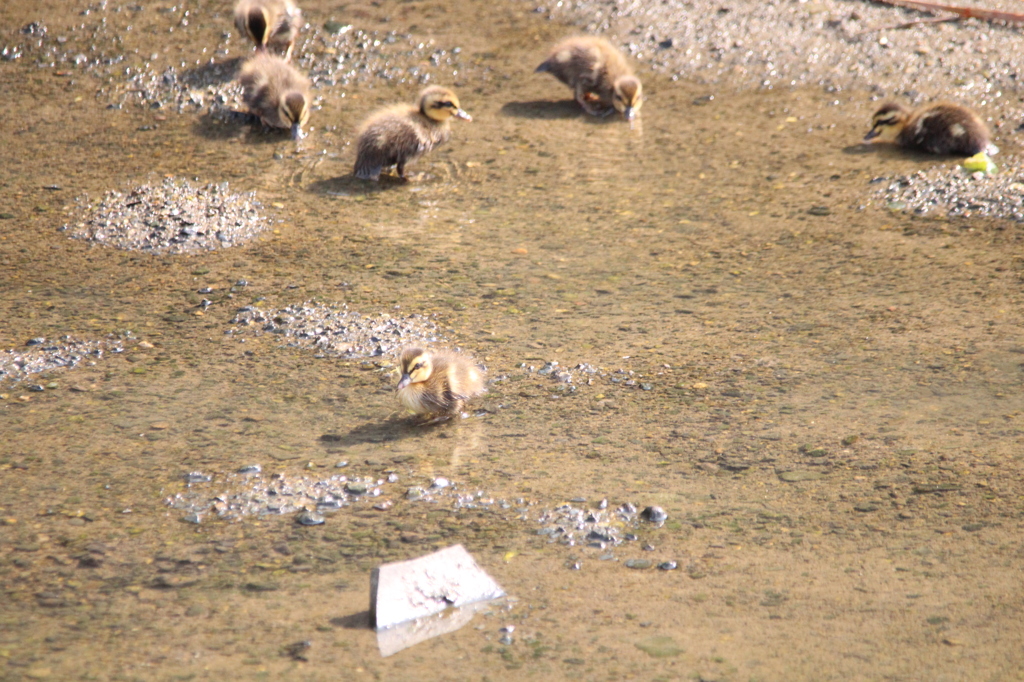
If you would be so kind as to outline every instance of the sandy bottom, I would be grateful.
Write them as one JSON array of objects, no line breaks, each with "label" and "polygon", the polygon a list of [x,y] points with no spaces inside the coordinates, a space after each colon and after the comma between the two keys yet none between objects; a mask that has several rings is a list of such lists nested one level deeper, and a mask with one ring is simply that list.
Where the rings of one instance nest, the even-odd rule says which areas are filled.
[{"label": "sandy bottom", "polygon": [[[0,226],[0,347],[27,354],[29,339],[117,340],[122,351],[64,369],[48,366],[0,385],[0,577],[0,678],[14,680],[400,679],[1005,680],[1020,677],[1024,495],[1020,223],[894,209],[881,181],[953,164],[859,144],[879,94],[854,87],[828,91],[809,76],[794,88],[716,81],[637,64],[649,96],[637,125],[582,115],[563,86],[533,69],[553,41],[574,29],[522,3],[383,2],[372,7],[303,3],[317,39],[304,42],[297,62],[318,70],[317,108],[299,145],[223,112],[219,65],[246,54],[222,3],[133,9],[53,2],[0,9],[1,43],[21,51],[0,66],[0,85],[13,102],[0,141],[6,151]],[[60,226],[85,219],[74,199],[167,177],[251,192],[274,220],[252,243],[198,254],[155,255],[73,240]],[[512,597],[460,630],[384,659],[365,624],[370,568],[462,542]],[[456,123],[449,145],[410,165],[411,182],[353,180],[352,129],[380,104],[412,100],[423,82],[451,84],[474,121]],[[492,382],[472,417],[426,428],[408,423],[394,398],[394,339],[373,341],[378,329],[433,336],[482,360]],[[669,516],[662,526],[606,514],[609,541],[553,530],[601,509],[660,506]],[[318,506],[327,481],[340,475],[323,525],[300,526],[297,506]],[[115,98],[139,70],[160,74],[144,98]],[[331,316],[329,335],[313,319],[317,311],[358,311],[368,327]],[[1002,126],[994,139],[1006,155],[1020,154],[1012,127]],[[287,483],[313,495],[271,509]],[[219,519],[216,505],[249,504]],[[261,466],[247,487],[239,469]],[[356,346],[386,353],[352,358]],[[197,105],[180,87],[195,82]]]}]

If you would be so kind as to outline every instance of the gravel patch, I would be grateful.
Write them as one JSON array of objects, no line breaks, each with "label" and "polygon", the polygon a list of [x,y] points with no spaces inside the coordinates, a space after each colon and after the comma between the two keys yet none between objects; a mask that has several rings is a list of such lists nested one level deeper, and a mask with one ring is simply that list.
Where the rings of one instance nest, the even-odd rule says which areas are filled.
[{"label": "gravel patch", "polygon": [[889,209],[909,212],[918,215],[935,215],[966,218],[983,216],[1024,222],[1024,160],[1019,156],[1008,155],[994,158],[1000,170],[994,175],[970,174],[958,164],[945,164],[911,174],[876,179],[871,182],[884,183],[877,195]]},{"label": "gravel patch", "polygon": [[62,226],[73,238],[111,246],[121,249],[159,254],[175,254],[194,253],[241,245],[254,239],[267,227],[267,220],[262,214],[254,193],[232,195],[227,183],[198,185],[179,179],[167,178],[162,184],[137,186],[125,192],[109,191],[95,206],[86,198],[78,198],[78,213],[89,215],[85,221]]},{"label": "gravel patch", "polygon": [[424,85],[437,80],[440,73],[456,75],[462,68],[461,48],[457,46],[439,46],[434,39],[421,39],[411,34],[394,31],[370,31],[328,20],[323,26],[311,27],[302,36],[297,46],[299,67],[306,72],[315,86],[357,86],[362,89],[386,83],[390,86],[406,83]]},{"label": "gravel patch", "polygon": [[[487,496],[482,491],[466,492],[450,480],[438,477],[410,487],[407,483],[401,483],[398,475],[392,472],[383,477],[335,474],[324,477],[280,473],[264,474],[261,467],[253,465],[223,476],[214,476],[195,471],[185,475],[186,490],[165,499],[168,506],[184,513],[184,520],[198,523],[210,515],[229,521],[237,521],[249,516],[260,518],[273,515],[296,514],[305,511],[323,514],[347,508],[389,510],[400,499],[427,504],[443,504],[451,509],[512,508],[512,503]],[[524,514],[526,501],[518,500]]]},{"label": "gravel patch", "polygon": [[[183,113],[203,113],[222,120],[237,118],[246,110],[235,78],[242,61],[252,53],[249,38],[237,35],[227,12],[216,18],[204,16],[219,9],[192,8],[182,14],[180,8],[157,8],[155,13],[140,5],[126,7],[101,4],[84,11],[75,26],[49,26],[39,20],[0,35],[0,62],[26,61],[64,77],[93,76],[98,82],[97,97],[114,110],[130,106]],[[355,86],[362,90],[384,84],[409,83],[418,85],[451,78],[463,69],[460,46],[438,45],[435,40],[397,31],[369,30],[331,19],[320,25],[307,24],[300,34],[292,61],[309,76],[315,88]],[[125,49],[124,38],[128,31],[166,31],[170,29],[177,39],[186,36],[207,48],[207,57],[168,63],[166,57],[148,48]],[[203,25],[213,22],[225,30],[212,35]],[[314,98],[314,109],[320,105],[320,98]]]},{"label": "gravel patch", "polygon": [[289,345],[318,352],[318,357],[330,356],[348,358],[395,356],[406,346],[416,344],[427,345],[444,342],[435,322],[423,315],[393,316],[389,314],[365,315],[348,309],[343,305],[306,302],[267,312],[255,306],[247,306],[239,310],[231,322],[238,327],[227,330],[228,335],[251,329],[257,333],[269,333],[281,335],[289,340]]},{"label": "gravel patch", "polygon": [[[42,337],[28,340],[24,349],[13,349],[0,352],[0,385],[15,385],[28,380],[34,375],[56,370],[73,368],[81,364],[94,365],[107,353],[119,353],[124,351],[122,340],[114,337],[98,340],[82,341],[69,336],[65,336],[58,340],[52,341]],[[41,391],[47,387],[39,385],[29,388]]]},{"label": "gravel patch", "polygon": [[[212,475],[197,471],[184,474],[185,489],[166,498],[164,504],[182,514],[181,521],[198,524],[212,518],[236,522],[248,517],[264,518],[277,515],[294,515],[298,525],[318,525],[329,522],[330,514],[344,510],[375,510],[385,514],[398,504],[428,505],[453,510],[493,510],[508,518],[538,527],[536,533],[547,538],[549,543],[609,552],[624,543],[639,541],[636,529],[645,524],[660,527],[668,517],[659,507],[647,507],[641,511],[630,501],[611,508],[605,499],[590,508],[582,497],[550,509],[525,498],[501,499],[479,490],[466,490],[459,483],[443,477],[428,479],[413,476],[411,485],[394,470],[385,471],[381,476],[337,473],[322,477],[284,473],[265,474],[261,465],[248,465],[226,475]],[[338,467],[347,467],[348,462],[340,462]]]},{"label": "gravel patch", "polygon": [[[898,93],[950,98],[979,107],[991,106],[1006,118],[1020,112],[1018,76],[1024,72],[1024,51],[1020,51],[1020,29],[971,19],[950,23],[921,24],[903,29],[895,27],[931,16],[925,13],[866,2],[846,0],[700,0],[653,3],[636,0],[573,0],[543,4],[537,9],[553,19],[575,25],[583,32],[613,35],[638,60],[671,77],[744,88],[819,85],[832,92],[847,89],[875,90],[878,95]],[[1003,0],[968,0],[957,4],[1020,12],[1021,4]]]}]

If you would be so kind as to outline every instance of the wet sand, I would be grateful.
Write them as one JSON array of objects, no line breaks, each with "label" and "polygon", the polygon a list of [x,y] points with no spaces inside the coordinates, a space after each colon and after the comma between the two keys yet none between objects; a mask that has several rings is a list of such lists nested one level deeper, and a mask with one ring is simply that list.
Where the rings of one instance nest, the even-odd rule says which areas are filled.
[{"label": "wet sand", "polygon": [[[298,144],[202,106],[122,101],[123,67],[183,73],[246,54],[222,3],[82,11],[86,4],[49,3],[0,9],[7,44],[24,44],[18,27],[41,20],[54,40],[0,64],[0,84],[16,103],[0,136],[8,153],[0,225],[0,348],[20,348],[35,338],[120,339],[125,352],[1,387],[0,566],[7,606],[0,616],[0,676],[4,679],[561,679],[1014,679],[1021,674],[1022,472],[1019,223],[983,218],[916,217],[884,208],[871,181],[953,162],[858,146],[875,103],[868,91],[711,84],[637,65],[648,95],[639,126],[583,116],[554,78],[531,73],[552,41],[574,30],[521,3],[383,3],[333,12],[325,3],[303,5],[312,28],[334,19],[354,29],[301,44],[299,64],[387,64],[388,82],[369,72],[319,83],[309,137]],[[308,301],[347,307],[364,315],[426,315],[444,339],[484,360],[493,381],[478,416],[432,428],[411,427],[397,411],[391,357],[350,358],[235,323],[245,305],[276,311]],[[76,199],[169,176],[251,192],[271,214],[272,226],[249,245],[190,255],[150,255],[75,241],[58,228],[76,218]],[[382,660],[365,623],[370,568],[459,541],[515,599],[460,630]],[[456,122],[451,143],[411,165],[412,182],[352,180],[352,129],[381,103],[412,100],[424,80],[454,85],[473,123]],[[191,519],[174,496],[211,501],[233,488],[237,469],[254,463],[270,476],[380,480],[386,511],[361,498],[305,528],[293,514]],[[638,539],[607,547],[567,546],[543,531],[542,513],[564,504],[595,509],[601,500],[664,507],[668,522],[624,527]],[[597,368],[568,385],[538,371],[551,362]],[[413,500],[404,492],[442,475],[458,494]],[[98,53],[126,52],[125,62],[72,61],[95,41]],[[627,568],[636,559],[678,562],[677,570]],[[995,137],[1004,154],[1016,153],[1016,137],[1004,126]],[[287,645],[308,639],[307,662],[293,659]],[[73,60],[37,66],[39,51]]]}]

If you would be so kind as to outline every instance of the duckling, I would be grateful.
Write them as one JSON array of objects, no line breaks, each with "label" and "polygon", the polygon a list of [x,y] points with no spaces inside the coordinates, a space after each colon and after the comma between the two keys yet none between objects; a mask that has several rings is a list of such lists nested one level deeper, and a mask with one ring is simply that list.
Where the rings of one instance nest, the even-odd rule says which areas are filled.
[{"label": "duckling", "polygon": [[235,24],[240,33],[245,33],[252,39],[259,52],[269,47],[278,50],[285,49],[284,58],[287,62],[290,58],[302,19],[301,10],[290,0],[238,0],[234,10]]},{"label": "duckling", "polygon": [[427,350],[417,347],[403,349],[400,361],[402,375],[397,387],[397,396],[402,405],[427,420],[441,419],[459,415],[465,402],[486,392],[484,370],[468,357],[450,351],[438,350]]},{"label": "duckling", "polygon": [[632,120],[638,113],[643,103],[641,83],[619,50],[608,41],[600,37],[583,36],[567,38],[553,47],[548,58],[534,72],[548,72],[574,90],[576,100],[586,113],[596,116],[606,116],[616,109],[628,120]]},{"label": "duckling", "polygon": [[440,86],[430,86],[421,91],[417,105],[394,105],[378,111],[363,122],[358,131],[357,156],[354,169],[355,175],[359,178],[378,181],[382,169],[396,165],[398,177],[404,178],[405,164],[430,151],[435,147],[450,140],[450,117],[472,121],[472,117],[460,107],[459,98],[450,90]]},{"label": "duckling", "polygon": [[290,129],[293,139],[302,138],[302,127],[308,120],[311,97],[309,93],[310,81],[297,70],[282,59],[265,52],[259,52],[243,64],[238,78],[244,89],[243,99],[253,114],[257,116],[269,127]]},{"label": "duckling", "polygon": [[989,147],[989,131],[977,114],[965,107],[950,103],[938,103],[912,110],[898,103],[893,102],[883,105],[872,117],[872,128],[864,139],[865,143],[874,140],[892,142],[902,147],[940,155],[956,155],[971,156],[984,151]]}]

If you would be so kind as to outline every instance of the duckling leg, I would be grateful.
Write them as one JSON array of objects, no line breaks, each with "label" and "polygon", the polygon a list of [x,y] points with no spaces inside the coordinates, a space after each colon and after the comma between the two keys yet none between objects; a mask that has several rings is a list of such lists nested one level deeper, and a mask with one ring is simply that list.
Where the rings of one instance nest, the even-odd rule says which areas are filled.
[{"label": "duckling leg", "polygon": [[453,417],[448,414],[440,414],[436,415],[425,415],[421,417],[416,421],[415,426],[422,427],[435,425],[449,420]]},{"label": "duckling leg", "polygon": [[613,109],[607,109],[594,107],[590,102],[587,96],[589,93],[584,90],[582,86],[577,85],[575,89],[575,99],[581,107],[587,114],[597,117],[607,116]]}]

